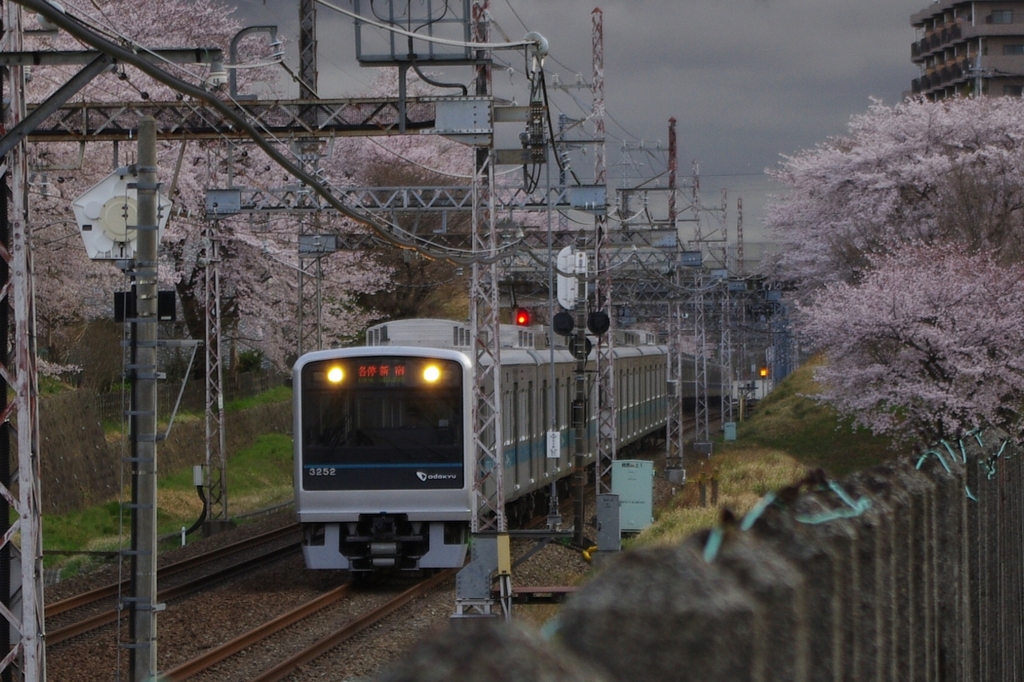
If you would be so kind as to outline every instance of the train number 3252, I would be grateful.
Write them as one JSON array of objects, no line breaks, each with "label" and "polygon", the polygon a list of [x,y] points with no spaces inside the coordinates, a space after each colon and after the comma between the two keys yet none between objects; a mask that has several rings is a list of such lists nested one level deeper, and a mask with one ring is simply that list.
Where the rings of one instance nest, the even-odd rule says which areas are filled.
[{"label": "train number 3252", "polygon": [[308,474],[311,476],[334,476],[337,474],[337,470],[332,467],[314,467],[307,470]]}]

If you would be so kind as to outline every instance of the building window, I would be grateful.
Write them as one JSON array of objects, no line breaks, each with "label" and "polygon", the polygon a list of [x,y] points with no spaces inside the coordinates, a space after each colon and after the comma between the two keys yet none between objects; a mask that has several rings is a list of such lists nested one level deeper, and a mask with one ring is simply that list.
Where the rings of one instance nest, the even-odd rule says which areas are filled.
[{"label": "building window", "polygon": [[989,23],[996,24],[1009,24],[1013,23],[1013,10],[993,10],[989,17]]},{"label": "building window", "polygon": [[1021,97],[1024,93],[1024,86],[1018,85],[1003,85],[1003,95],[1006,96]]},{"label": "building window", "polygon": [[1003,46],[1003,55],[1024,55],[1024,44],[1008,44]]}]

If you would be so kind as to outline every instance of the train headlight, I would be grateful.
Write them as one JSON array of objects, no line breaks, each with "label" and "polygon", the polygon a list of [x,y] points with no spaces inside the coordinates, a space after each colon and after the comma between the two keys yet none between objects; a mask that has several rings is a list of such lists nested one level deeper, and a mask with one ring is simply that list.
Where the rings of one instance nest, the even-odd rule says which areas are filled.
[{"label": "train headlight", "polygon": [[424,368],[422,376],[425,381],[429,383],[434,383],[438,381],[441,375],[441,371],[439,367],[435,365],[429,365]]},{"label": "train headlight", "polygon": [[330,382],[334,384],[340,383],[344,378],[344,373],[341,367],[336,366],[330,368],[327,373],[327,377]]}]

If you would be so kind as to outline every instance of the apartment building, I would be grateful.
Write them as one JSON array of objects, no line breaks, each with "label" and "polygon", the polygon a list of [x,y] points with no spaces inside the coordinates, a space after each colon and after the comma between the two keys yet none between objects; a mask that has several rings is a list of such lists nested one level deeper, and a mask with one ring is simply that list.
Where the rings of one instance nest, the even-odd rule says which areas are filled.
[{"label": "apartment building", "polygon": [[910,95],[938,99],[957,96],[972,96],[978,93],[990,96],[1021,96],[1024,91],[1024,2],[992,0],[985,1],[939,0],[912,16],[911,23],[917,29],[918,39],[912,46],[912,60],[921,68],[921,76],[913,80]]}]

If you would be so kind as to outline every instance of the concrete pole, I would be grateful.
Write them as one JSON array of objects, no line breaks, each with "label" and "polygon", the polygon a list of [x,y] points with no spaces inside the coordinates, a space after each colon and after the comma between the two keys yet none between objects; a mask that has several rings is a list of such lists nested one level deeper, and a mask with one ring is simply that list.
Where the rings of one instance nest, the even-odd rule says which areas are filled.
[{"label": "concrete pole", "polygon": [[156,430],[157,388],[156,380],[157,310],[157,232],[158,220],[156,146],[156,124],[154,118],[147,116],[140,120],[139,131],[138,168],[137,243],[135,266],[136,276],[136,305],[137,317],[135,321],[132,405],[132,435],[134,458],[135,503],[133,507],[133,529],[135,533],[135,565],[131,606],[132,618],[132,681],[143,682],[156,679],[157,670],[157,637],[156,616],[158,607],[155,602],[157,593],[157,488]]},{"label": "concrete pole", "polygon": [[574,501],[574,542],[578,548],[584,544],[586,460],[587,411],[586,370],[587,355],[586,348],[586,309],[587,303],[586,272],[577,272],[578,291],[576,304],[575,337],[574,354],[577,362],[574,374],[575,390],[572,405],[572,423],[575,435],[574,448],[574,464],[571,484]]}]

